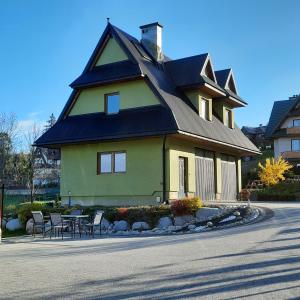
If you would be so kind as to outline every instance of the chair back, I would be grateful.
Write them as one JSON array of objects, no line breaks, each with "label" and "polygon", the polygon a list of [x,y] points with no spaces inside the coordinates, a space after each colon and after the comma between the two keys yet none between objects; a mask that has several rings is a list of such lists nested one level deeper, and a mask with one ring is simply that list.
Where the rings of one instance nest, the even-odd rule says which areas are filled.
[{"label": "chair back", "polygon": [[69,214],[77,216],[78,215],[82,215],[83,210],[81,209],[77,209],[70,212],[72,213]]},{"label": "chair back", "polygon": [[100,211],[100,210],[96,212],[93,223],[95,225],[100,225],[100,223],[101,223],[104,212],[105,211]]},{"label": "chair back", "polygon": [[63,223],[63,221],[60,213],[50,213],[50,219],[51,223],[53,226],[62,225]]},{"label": "chair back", "polygon": [[31,213],[33,218],[33,222],[36,224],[44,224],[44,220],[43,213],[40,211],[32,211]]}]

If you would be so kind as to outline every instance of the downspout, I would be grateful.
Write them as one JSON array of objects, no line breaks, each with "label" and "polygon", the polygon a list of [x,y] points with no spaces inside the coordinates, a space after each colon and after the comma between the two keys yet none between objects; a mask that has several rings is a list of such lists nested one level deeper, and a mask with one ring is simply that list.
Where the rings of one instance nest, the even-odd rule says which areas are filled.
[{"label": "downspout", "polygon": [[169,204],[168,203],[166,192],[166,141],[167,135],[164,135],[163,140],[162,154],[163,172],[163,203]]}]

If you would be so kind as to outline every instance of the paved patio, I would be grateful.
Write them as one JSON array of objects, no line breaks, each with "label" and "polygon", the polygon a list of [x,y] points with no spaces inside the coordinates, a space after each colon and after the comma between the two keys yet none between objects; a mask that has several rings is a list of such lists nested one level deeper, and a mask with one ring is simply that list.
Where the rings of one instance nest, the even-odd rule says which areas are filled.
[{"label": "paved patio", "polygon": [[118,238],[107,238],[91,240],[39,240],[17,239],[4,242],[0,247],[1,274],[0,279],[0,299],[61,299],[65,298],[80,299],[191,299],[195,298],[208,299],[299,299],[300,291],[300,203],[288,204],[263,204],[275,210],[275,217],[264,222],[220,231],[187,235],[173,236]]}]

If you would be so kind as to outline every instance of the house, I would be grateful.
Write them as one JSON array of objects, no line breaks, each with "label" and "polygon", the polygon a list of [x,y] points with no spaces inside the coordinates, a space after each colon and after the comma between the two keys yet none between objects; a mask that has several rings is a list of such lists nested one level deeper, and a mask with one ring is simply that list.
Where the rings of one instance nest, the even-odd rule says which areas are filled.
[{"label": "house", "polygon": [[73,202],[85,205],[131,205],[154,204],[184,197],[198,195],[204,200],[234,200],[241,188],[241,156],[258,154],[259,151],[234,123],[234,109],[246,106],[246,102],[238,95],[232,69],[214,71],[210,54],[204,54],[173,60],[164,55],[162,51],[162,27],[158,22],[141,26],[141,41],[108,23],[82,74],[71,85],[73,91],[56,123],[35,142],[37,146],[61,149],[61,200],[67,202],[69,193]]},{"label": "house", "polygon": [[273,106],[269,121],[266,132],[266,137],[272,140],[274,144],[274,155],[277,159],[280,156],[287,160],[295,166],[298,167],[300,166],[300,95],[295,95],[286,100],[276,101]]},{"label": "house", "polygon": [[268,139],[265,138],[265,134],[267,126],[264,126],[261,124],[257,127],[242,126],[241,130],[250,140],[255,145],[261,150],[271,149],[272,147],[272,142]]},{"label": "house", "polygon": [[45,148],[37,147],[34,153],[34,183],[37,185],[52,185],[59,186],[60,168],[60,150],[58,149]]}]

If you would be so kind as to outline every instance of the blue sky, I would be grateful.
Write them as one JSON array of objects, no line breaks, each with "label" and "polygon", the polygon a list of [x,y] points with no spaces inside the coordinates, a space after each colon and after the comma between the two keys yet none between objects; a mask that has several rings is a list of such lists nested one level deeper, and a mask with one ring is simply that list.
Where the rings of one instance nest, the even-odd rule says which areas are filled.
[{"label": "blue sky", "polygon": [[0,111],[16,113],[24,128],[34,122],[42,123],[52,112],[58,117],[71,91],[69,85],[82,71],[106,25],[106,17],[110,17],[112,23],[136,37],[140,37],[139,26],[151,22],[158,21],[164,25],[163,34],[163,51],[172,59],[210,52],[215,70],[229,67],[233,68],[239,94],[249,102],[248,107],[237,109],[235,113],[238,125],[256,125],[267,122],[274,100],[286,99],[291,95],[300,93],[300,41],[299,37],[300,23],[299,13],[300,9],[300,0],[263,0],[175,1],[112,1],[65,1],[61,0],[35,1],[2,1],[0,3],[0,80],[1,84]]}]

